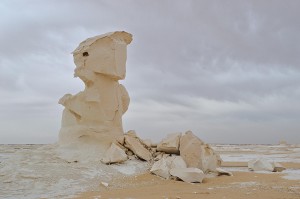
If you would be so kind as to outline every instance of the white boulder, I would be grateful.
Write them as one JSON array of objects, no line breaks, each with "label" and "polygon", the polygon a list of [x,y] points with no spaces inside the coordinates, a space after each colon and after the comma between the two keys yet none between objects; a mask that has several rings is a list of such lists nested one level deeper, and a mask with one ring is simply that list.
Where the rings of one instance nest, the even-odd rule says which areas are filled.
[{"label": "white boulder", "polygon": [[169,179],[170,177],[168,164],[166,159],[164,158],[161,159],[153,164],[152,168],[150,170],[151,173],[166,179]]},{"label": "white boulder", "polygon": [[150,171],[150,172],[163,178],[168,179],[170,178],[170,172],[169,174],[170,169],[181,168],[186,168],[186,164],[184,160],[179,156],[171,156],[167,157],[164,157],[162,158],[158,161],[154,163]]},{"label": "white boulder", "polygon": [[114,143],[112,143],[109,149],[105,152],[104,157],[100,161],[106,164],[116,163],[120,163],[126,161],[128,158],[125,152],[118,146]]},{"label": "white boulder", "polygon": [[169,170],[171,175],[179,178],[185,182],[192,183],[197,182],[201,183],[203,180],[205,176],[205,175],[202,170],[201,170],[197,168],[174,168]]},{"label": "white boulder", "polygon": [[150,161],[152,159],[152,155],[144,146],[140,141],[139,138],[129,135],[125,135],[125,141],[124,146],[129,149],[137,156],[141,159],[143,160]]},{"label": "white boulder", "polygon": [[265,159],[259,158],[260,159],[255,159],[248,162],[248,169],[252,171],[268,171],[272,172],[274,169],[274,165]]},{"label": "white boulder", "polygon": [[179,154],[179,143],[180,141],[181,133],[171,133],[173,134],[168,134],[167,137],[162,140],[157,146],[157,151],[165,152],[171,154]]},{"label": "white boulder", "polygon": [[183,157],[177,156],[170,156],[166,158],[168,166],[170,169],[177,168],[187,168],[187,166],[185,162],[182,158]]},{"label": "white boulder", "polygon": [[213,149],[207,144],[206,144],[196,136],[190,131],[188,131],[183,135],[181,136],[180,141],[180,148],[179,146],[180,155],[186,163],[188,167],[201,169],[204,173],[206,173],[210,171],[216,171],[216,167],[220,167],[221,163],[221,159],[219,155],[215,153]]}]

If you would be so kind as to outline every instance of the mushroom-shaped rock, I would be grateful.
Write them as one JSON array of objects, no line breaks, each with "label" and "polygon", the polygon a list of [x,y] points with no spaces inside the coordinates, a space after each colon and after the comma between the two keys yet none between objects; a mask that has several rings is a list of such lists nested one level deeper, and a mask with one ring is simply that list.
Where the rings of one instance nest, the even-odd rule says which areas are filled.
[{"label": "mushroom-shaped rock", "polygon": [[201,169],[204,173],[206,173],[210,171],[216,171],[216,168],[220,166],[221,164],[221,160],[219,155],[215,153],[213,149],[207,144],[206,144],[196,136],[190,131],[187,132],[181,136],[180,141],[180,145],[179,149],[180,151],[180,155],[185,161],[187,165],[187,167],[197,168]]},{"label": "mushroom-shaped rock", "polygon": [[199,182],[200,183],[202,182],[205,176],[205,175],[202,170],[201,170],[197,168],[172,168],[174,169],[170,169],[170,175],[177,177],[184,181],[184,182],[193,183]]},{"label": "mushroom-shaped rock", "polygon": [[143,160],[150,161],[152,159],[152,155],[144,146],[137,137],[134,137],[129,135],[125,135],[125,142],[124,146],[129,149],[137,156],[141,159]]},{"label": "mushroom-shaped rock", "polygon": [[107,164],[116,163],[120,163],[126,161],[128,158],[126,154],[120,147],[113,143],[112,143],[109,149],[105,152],[104,157],[100,160],[104,163]]},{"label": "mushroom-shaped rock", "polygon": [[181,133],[171,133],[173,134],[168,134],[167,137],[162,140],[157,146],[157,151],[165,152],[171,154],[179,154],[179,143],[180,141]]}]

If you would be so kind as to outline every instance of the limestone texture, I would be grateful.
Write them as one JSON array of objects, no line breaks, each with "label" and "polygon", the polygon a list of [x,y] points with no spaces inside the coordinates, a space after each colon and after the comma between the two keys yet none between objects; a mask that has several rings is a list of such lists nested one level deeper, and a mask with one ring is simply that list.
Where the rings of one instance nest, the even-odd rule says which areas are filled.
[{"label": "limestone texture", "polygon": [[152,159],[152,155],[150,151],[143,145],[138,137],[133,136],[129,134],[130,135],[126,134],[128,135],[125,135],[125,139],[124,146],[129,149],[137,156],[141,159],[143,160],[150,161]]},{"label": "limestone texture", "polygon": [[88,146],[96,145],[96,153],[101,157],[104,153],[117,138],[123,134],[122,119],[122,115],[127,111],[130,100],[128,93],[123,85],[119,84],[118,80],[124,79],[126,74],[127,45],[131,43],[132,39],[132,35],[123,31],[117,31],[85,39],[73,52],[74,62],[76,66],[74,73],[74,77],[78,77],[84,82],[85,86],[84,90],[74,95],[68,94],[64,95],[58,102],[65,107],[62,116],[61,128],[59,134],[59,142],[60,146],[78,148],[84,143]]},{"label": "limestone texture", "polygon": [[125,152],[118,146],[114,143],[112,143],[109,149],[105,152],[104,156],[101,161],[102,162],[106,164],[119,163],[121,163],[127,160],[128,158]]},{"label": "limestone texture", "polygon": [[171,133],[173,134],[168,134],[167,137],[162,140],[157,146],[157,151],[165,152],[171,154],[179,154],[179,143],[180,141],[181,133]]},{"label": "limestone texture", "polygon": [[201,169],[204,173],[212,172],[216,171],[216,167],[220,167],[221,163],[221,159],[220,156],[216,153],[214,151],[208,144],[206,144],[196,136],[190,131],[187,132],[181,136],[180,141],[180,148],[179,146],[180,155],[186,163],[188,167]]},{"label": "limestone texture", "polygon": [[274,170],[274,166],[270,162],[265,159],[260,158],[258,159],[252,160],[248,162],[248,169],[252,171],[268,171],[272,172]]},{"label": "limestone texture", "polygon": [[257,158],[259,159],[255,159],[248,162],[248,169],[251,171],[264,171],[277,172],[281,172],[287,168],[283,167],[280,163],[275,162],[271,162],[263,158]]},{"label": "limestone texture", "polygon": [[168,179],[171,177],[170,173],[170,169],[174,169],[185,168],[187,167],[186,164],[183,159],[179,156],[169,156],[167,157],[162,157],[161,159],[154,163],[150,171],[150,172],[163,178]]},{"label": "limestone texture", "polygon": [[163,158],[158,161],[154,163],[150,170],[151,173],[161,177],[165,179],[169,179],[170,177],[169,169],[168,164],[166,158]]}]

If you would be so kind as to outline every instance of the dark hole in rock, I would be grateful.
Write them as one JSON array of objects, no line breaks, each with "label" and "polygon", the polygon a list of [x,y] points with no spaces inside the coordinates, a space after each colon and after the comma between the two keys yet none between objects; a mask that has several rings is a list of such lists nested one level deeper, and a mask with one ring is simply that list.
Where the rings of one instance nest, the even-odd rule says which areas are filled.
[{"label": "dark hole in rock", "polygon": [[83,54],[81,55],[85,56],[89,56],[89,53],[87,52],[83,52]]}]

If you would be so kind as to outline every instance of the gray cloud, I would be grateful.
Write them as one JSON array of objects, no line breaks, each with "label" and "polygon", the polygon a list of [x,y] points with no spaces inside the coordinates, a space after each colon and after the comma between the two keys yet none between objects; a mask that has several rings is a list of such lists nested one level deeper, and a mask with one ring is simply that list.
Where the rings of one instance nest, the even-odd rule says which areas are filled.
[{"label": "gray cloud", "polygon": [[300,96],[300,62],[298,56],[300,52],[300,18],[298,10],[300,2],[296,0],[284,1],[242,1],[235,0],[227,1],[122,1],[33,1],[1,1],[0,6],[1,17],[0,44],[0,95],[1,99],[0,106],[0,142],[8,143],[19,142],[54,142],[57,138],[62,108],[57,103],[58,99],[66,93],[76,93],[84,87],[79,79],[73,79],[74,64],[70,53],[82,40],[95,35],[116,30],[126,30],[134,35],[133,43],[128,47],[127,76],[123,82],[131,97],[130,109],[124,116],[125,129],[136,129],[141,136],[158,140],[166,133],[191,129],[209,142],[239,142],[274,143],[283,138],[291,142],[300,142],[299,130],[300,108],[298,100]]}]

